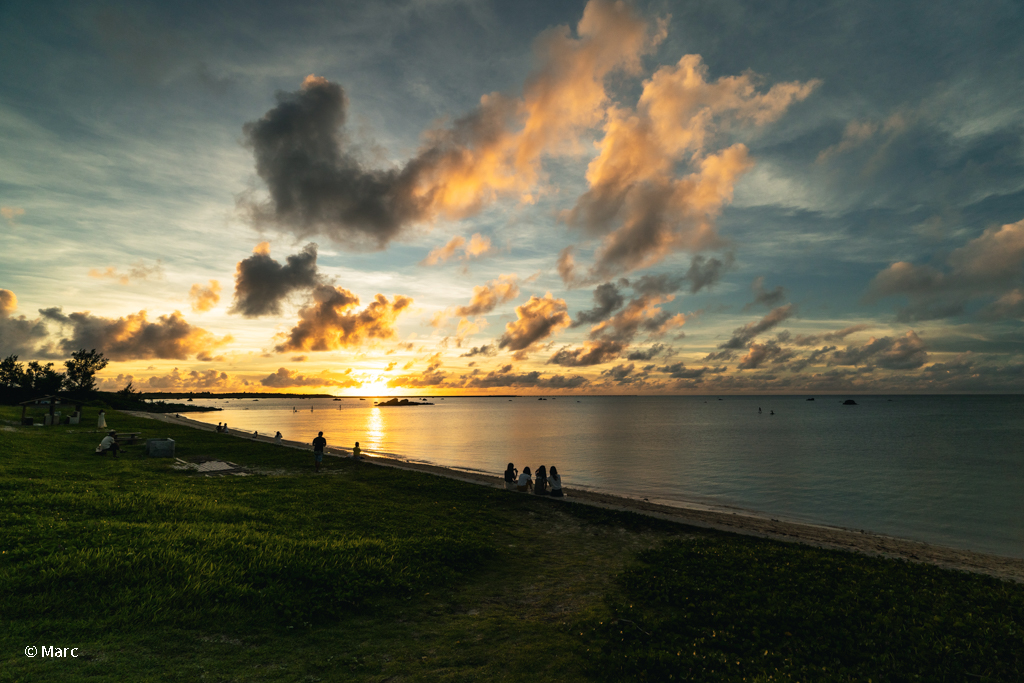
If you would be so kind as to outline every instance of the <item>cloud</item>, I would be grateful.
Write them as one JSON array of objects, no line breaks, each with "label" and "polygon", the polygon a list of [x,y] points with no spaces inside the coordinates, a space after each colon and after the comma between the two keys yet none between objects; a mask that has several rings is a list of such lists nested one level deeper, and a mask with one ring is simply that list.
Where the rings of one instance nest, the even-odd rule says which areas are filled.
[{"label": "cloud", "polygon": [[591,309],[578,313],[572,324],[572,328],[585,324],[592,324],[606,319],[615,311],[624,306],[625,298],[614,283],[604,283],[595,288],[593,295],[596,305]]},{"label": "cloud", "polygon": [[[1011,292],[1020,286],[1024,277],[1024,219],[1015,223],[987,229],[983,234],[951,252],[947,260],[948,268],[943,270],[927,265],[917,265],[904,261],[894,263],[877,275],[869,285],[865,300],[871,302],[884,298],[901,295],[907,297],[909,305],[898,311],[899,320],[924,320],[948,317],[962,313],[969,301],[982,298],[1013,299]],[[984,316],[995,320],[1004,309],[1013,318],[1014,307],[1001,307],[993,302],[983,310]]]},{"label": "cloud", "polygon": [[102,270],[94,268],[88,271],[89,277],[100,279],[114,279],[123,285],[129,285],[132,281],[161,280],[164,275],[162,261],[158,260],[152,265],[147,265],[140,259],[126,271],[118,271],[112,265]]},{"label": "cloud", "polygon": [[7,221],[9,225],[13,226],[18,222],[17,219],[25,214],[25,209],[20,207],[6,206],[0,206],[0,216]]},{"label": "cloud", "polygon": [[154,321],[149,321],[146,310],[115,319],[95,316],[88,312],[76,312],[64,315],[59,307],[40,310],[44,317],[72,330],[71,336],[63,338],[58,342],[60,353],[67,355],[80,349],[97,349],[114,362],[141,359],[166,359],[185,360],[191,355],[200,360],[210,360],[212,350],[232,340],[230,336],[218,339],[210,332],[190,324],[184,319],[179,311],[160,316]]},{"label": "cloud", "polygon": [[841,341],[850,335],[863,330],[872,329],[872,325],[864,323],[852,325],[842,329],[814,335],[798,335],[794,338],[793,343],[799,346],[811,346],[819,344],[823,341],[828,342],[832,342]]},{"label": "cloud", "polygon": [[902,337],[885,337],[878,339],[873,337],[865,344],[859,347],[851,346],[841,351],[835,351],[830,358],[830,364],[839,365],[859,365],[896,370],[906,370],[919,368],[927,362],[928,358],[924,343],[914,331],[910,330]]},{"label": "cloud", "polygon": [[1007,292],[997,300],[984,307],[979,313],[979,317],[985,320],[993,320],[1016,319],[1024,320],[1024,289],[1017,288]]},{"label": "cloud", "polygon": [[467,352],[461,355],[460,357],[489,356],[489,357],[494,356],[498,353],[498,349],[493,344],[488,344],[477,347],[473,347]]},{"label": "cloud", "polygon": [[299,321],[285,337],[284,341],[275,347],[276,352],[297,351],[326,351],[359,345],[370,339],[390,339],[394,337],[396,318],[414,302],[411,298],[395,294],[391,302],[382,294],[378,294],[362,311],[352,312],[359,304],[359,298],[343,288],[320,284],[313,292],[313,303],[299,311]]},{"label": "cloud", "polygon": [[542,299],[534,295],[525,303],[516,308],[517,320],[507,323],[504,333],[498,343],[499,348],[514,351],[526,351],[542,340],[568,326],[571,322],[564,299],[554,299],[549,291]]},{"label": "cloud", "polygon": [[[793,304],[789,304],[774,309],[756,323],[749,323],[734,330],[730,339],[718,346],[719,349],[732,350],[744,348],[754,338],[759,334],[775,327],[782,322],[792,317],[796,313]],[[709,355],[708,360],[716,360]]]},{"label": "cloud", "polygon": [[491,281],[484,285],[474,287],[472,296],[468,305],[455,308],[453,313],[458,316],[484,315],[490,312],[498,305],[516,298],[519,294],[519,288],[517,282],[517,275],[513,273],[509,275],[500,275],[498,279]]},{"label": "cloud", "polygon": [[698,380],[702,380],[706,374],[718,374],[722,373],[727,369],[724,366],[712,368],[705,366],[701,368],[687,368],[684,363],[680,362],[675,364],[663,366],[658,369],[662,372],[669,373],[670,378],[677,379]]},{"label": "cloud", "polygon": [[24,315],[14,316],[14,312],[17,308],[17,296],[10,290],[0,288],[0,356],[17,355],[21,356],[35,352],[39,344],[46,339],[48,332],[43,318],[33,320],[27,319]]},{"label": "cloud", "polygon": [[5,289],[0,289],[0,317],[9,317],[17,307],[17,297],[12,291]]},{"label": "cloud", "polygon": [[596,365],[613,360],[618,357],[624,347],[624,342],[608,339],[599,339],[584,342],[582,347],[577,349],[563,348],[553,355],[547,362],[559,365],[572,367]]},{"label": "cloud", "polygon": [[450,259],[460,248],[463,252],[461,260],[466,261],[490,253],[492,250],[490,238],[475,232],[468,242],[461,236],[453,237],[445,246],[434,248],[420,264],[429,266],[442,263]]},{"label": "cloud", "polygon": [[317,244],[309,243],[297,254],[287,256],[284,266],[270,256],[269,242],[261,242],[254,250],[253,255],[239,262],[236,267],[234,300],[230,313],[239,313],[246,317],[256,317],[270,314],[277,315],[281,313],[281,301],[294,292],[313,288],[321,284],[322,279],[317,268]]},{"label": "cloud", "polygon": [[660,355],[669,355],[673,352],[672,348],[660,343],[656,343],[645,349],[639,349],[629,354],[626,359],[630,361],[649,361]]},{"label": "cloud", "polygon": [[661,309],[661,305],[674,300],[674,295],[643,294],[631,300],[622,310],[611,317],[592,326],[590,333],[591,340],[604,337],[628,344],[639,332],[644,331],[653,336],[663,335],[670,329],[683,325],[686,317],[682,314],[672,314]]},{"label": "cloud", "polygon": [[221,287],[218,281],[210,279],[209,285],[205,286],[198,284],[193,284],[190,289],[189,294],[189,298],[191,302],[192,312],[199,313],[209,311],[219,302]]},{"label": "cloud", "polygon": [[[598,145],[599,153],[587,168],[588,191],[579,198],[574,208],[562,217],[570,224],[583,228],[588,234],[605,236],[591,273],[600,277],[651,266],[678,249],[702,250],[722,244],[715,231],[715,220],[725,204],[731,201],[736,180],[754,165],[744,144],[736,143],[713,152],[706,151],[715,139],[733,128],[763,125],[777,119],[792,103],[806,98],[819,82],[775,84],[766,94],[757,92],[754,74],[724,77],[712,82],[707,80],[707,69],[699,55],[684,55],[676,65],[661,67],[646,81],[636,109],[610,106],[604,125],[604,136]],[[693,172],[679,177],[676,168],[685,159]]]},{"label": "cloud", "polygon": [[[230,376],[225,372],[213,370],[200,371],[192,370],[187,373],[180,372],[178,368],[174,368],[171,372],[165,375],[155,375],[144,380],[135,388],[162,389],[199,389],[203,390],[225,388],[231,384]],[[124,376],[119,374],[111,383],[117,385],[117,388],[122,388],[129,382],[133,382],[136,378],[130,375]]]},{"label": "cloud", "polygon": [[254,154],[257,172],[267,185],[270,200],[261,204],[249,201],[247,207],[254,221],[278,224],[302,235],[322,233],[339,242],[380,249],[402,234],[408,226],[441,217],[465,218],[502,194],[516,194],[528,201],[539,174],[541,155],[577,151],[576,134],[600,122],[607,96],[603,82],[612,72],[638,73],[641,57],[665,37],[661,26],[655,32],[624,2],[590,0],[574,35],[564,26],[544,31],[535,44],[539,67],[526,81],[520,99],[493,93],[482,97],[478,107],[446,128],[429,130],[417,155],[399,168],[367,169],[342,129],[347,119],[347,97],[339,85],[311,74],[296,92],[277,94],[278,104],[260,119],[244,125],[244,137]]},{"label": "cloud", "polygon": [[907,117],[902,112],[896,112],[883,122],[850,120],[845,128],[840,142],[821,151],[817,158],[817,163],[821,163],[836,155],[844,153],[861,146],[879,133],[888,136],[885,144],[891,143],[892,139],[906,130],[909,124]]},{"label": "cloud", "polygon": [[795,351],[781,347],[777,341],[771,340],[763,343],[751,343],[747,354],[737,366],[739,370],[755,369],[767,362],[779,364],[789,360],[796,356]]},{"label": "cloud", "polygon": [[275,372],[260,380],[263,386],[274,388],[287,388],[307,386],[325,386],[345,388],[363,386],[361,382],[351,376],[351,367],[343,373],[335,373],[325,370],[318,375],[302,375],[282,367]]},{"label": "cloud", "polygon": [[761,305],[767,308],[771,308],[778,305],[785,297],[784,290],[781,285],[769,291],[764,289],[764,276],[758,276],[753,282],[751,287],[754,294],[754,300],[744,306],[744,310],[748,310],[756,305]]}]

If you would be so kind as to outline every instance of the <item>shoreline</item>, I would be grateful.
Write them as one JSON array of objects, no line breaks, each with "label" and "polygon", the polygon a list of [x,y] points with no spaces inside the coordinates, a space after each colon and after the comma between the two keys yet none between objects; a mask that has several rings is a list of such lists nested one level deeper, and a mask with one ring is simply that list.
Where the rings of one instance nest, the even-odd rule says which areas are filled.
[{"label": "shoreline", "polygon": [[[569,494],[563,499],[548,499],[555,503],[585,504],[612,510],[634,512],[686,525],[782,541],[930,564],[945,568],[983,574],[1010,581],[1024,583],[1024,559],[993,555],[838,527],[780,520],[737,512],[730,512],[669,505],[607,493],[567,487]],[[503,484],[497,475],[471,473],[435,465],[411,462],[383,456],[361,459],[364,463],[415,471],[495,488],[503,488]],[[168,413],[164,414],[126,411],[133,415],[213,431],[213,425]],[[279,445],[300,449],[309,449],[308,444],[283,440]],[[329,447],[325,454],[337,457],[347,457],[347,450]],[[252,438],[247,432],[229,429],[228,434],[240,438]],[[273,437],[260,436],[258,440],[274,444]]]}]

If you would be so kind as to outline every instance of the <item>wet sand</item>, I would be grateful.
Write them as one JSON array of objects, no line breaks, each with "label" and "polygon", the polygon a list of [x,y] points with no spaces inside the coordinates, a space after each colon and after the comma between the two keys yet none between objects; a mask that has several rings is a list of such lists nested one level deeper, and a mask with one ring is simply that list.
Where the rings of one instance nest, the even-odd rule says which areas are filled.
[{"label": "wet sand", "polygon": [[[667,505],[594,491],[576,490],[567,485],[565,499],[549,499],[555,504],[585,504],[609,509],[635,512],[696,527],[713,529],[789,542],[796,542],[818,547],[845,550],[931,564],[946,568],[985,574],[1007,580],[1024,583],[1024,559],[996,556],[843,528],[785,521],[747,514]],[[500,476],[460,471],[438,466],[382,457],[362,458],[368,464],[416,471],[496,488],[505,488]],[[170,414],[156,414],[137,412],[132,415],[182,424],[214,432],[214,426]],[[283,440],[283,446],[311,450],[311,445]],[[343,457],[349,454],[346,449],[328,448],[326,454]],[[229,435],[252,439],[251,434],[229,429]],[[259,441],[274,442],[273,438],[260,435]]]}]

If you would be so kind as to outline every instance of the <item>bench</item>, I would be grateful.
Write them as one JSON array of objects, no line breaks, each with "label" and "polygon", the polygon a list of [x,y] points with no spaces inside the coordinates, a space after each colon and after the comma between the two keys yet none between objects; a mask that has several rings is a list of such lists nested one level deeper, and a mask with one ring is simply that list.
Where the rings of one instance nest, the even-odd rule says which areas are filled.
[{"label": "bench", "polygon": [[141,434],[141,432],[119,432],[116,436],[118,443],[122,445],[133,445],[137,442],[138,438]]}]

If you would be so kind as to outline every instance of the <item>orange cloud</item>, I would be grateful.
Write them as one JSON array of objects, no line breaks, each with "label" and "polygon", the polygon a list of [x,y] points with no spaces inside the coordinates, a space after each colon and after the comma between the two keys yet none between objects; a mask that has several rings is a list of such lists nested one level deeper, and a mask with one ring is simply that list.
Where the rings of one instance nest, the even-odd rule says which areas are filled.
[{"label": "orange cloud", "polygon": [[0,206],[0,214],[11,226],[15,225],[19,217],[25,214],[25,209],[20,207],[4,206]]},{"label": "orange cloud", "polygon": [[359,345],[370,339],[389,339],[395,336],[394,326],[398,316],[412,304],[413,299],[396,294],[391,302],[381,293],[362,310],[357,312],[349,312],[360,304],[358,297],[343,288],[326,285],[320,285],[313,292],[314,303],[300,310],[298,323],[286,336],[285,341],[275,347],[276,352],[295,351],[325,351]]},{"label": "orange cloud", "polygon": [[114,279],[123,285],[127,285],[134,281],[143,281],[151,279],[163,279],[163,268],[161,260],[150,266],[139,260],[124,272],[117,271],[114,267],[108,267],[102,271],[96,268],[90,269],[88,273],[89,277],[100,279]]},{"label": "orange cloud", "polygon": [[218,281],[214,280],[210,280],[208,286],[203,286],[199,284],[193,284],[190,290],[189,295],[193,312],[199,313],[209,311],[219,302],[221,287]]},{"label": "orange cloud", "polygon": [[362,386],[362,382],[352,377],[350,368],[343,373],[335,373],[325,370],[318,375],[302,375],[282,367],[277,371],[259,381],[263,386],[275,388],[286,388],[306,386],[327,386],[344,388]]},{"label": "orange cloud", "polygon": [[178,311],[160,316],[154,321],[149,321],[145,310],[116,319],[94,316],[88,312],[76,312],[65,316],[58,307],[41,310],[44,317],[72,329],[72,336],[61,339],[58,345],[65,355],[83,348],[95,348],[111,360],[120,361],[139,359],[170,359],[183,360],[192,355],[201,360],[212,360],[211,351],[231,341],[230,335],[219,339],[207,331],[189,324]]},{"label": "orange cloud", "polygon": [[515,299],[520,294],[517,282],[517,277],[514,273],[510,275],[502,275],[484,285],[474,287],[473,294],[468,305],[455,308],[454,314],[460,316],[482,315],[490,312],[499,304]]},{"label": "orange cloud", "polygon": [[534,295],[525,303],[516,308],[517,320],[507,323],[505,332],[499,341],[499,348],[515,351],[527,351],[540,341],[568,326],[571,322],[564,299],[555,299],[548,291],[542,299]]},{"label": "orange cloud", "polygon": [[17,309],[17,296],[10,290],[0,288],[0,317],[7,317]]},{"label": "orange cloud", "polygon": [[[607,234],[591,274],[599,279],[654,264],[673,251],[684,248],[698,250],[719,244],[714,222],[724,205],[731,201],[736,180],[753,165],[744,145],[737,143],[713,153],[705,152],[718,134],[738,125],[763,125],[778,118],[793,102],[805,99],[817,85],[818,81],[779,83],[765,93],[757,93],[753,74],[707,81],[707,69],[698,55],[685,55],[676,66],[661,67],[645,84],[636,110],[616,106],[609,108],[599,152],[586,170],[589,189],[563,218],[596,234]],[[679,179],[674,173],[679,162],[687,158],[697,170]]]},{"label": "orange cloud", "polygon": [[470,260],[491,252],[491,239],[476,233],[471,236],[468,244],[462,236],[453,237],[445,246],[434,248],[420,264],[429,266],[442,263],[450,259],[459,249],[463,250],[462,260]]}]

